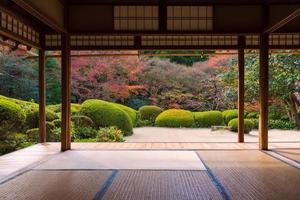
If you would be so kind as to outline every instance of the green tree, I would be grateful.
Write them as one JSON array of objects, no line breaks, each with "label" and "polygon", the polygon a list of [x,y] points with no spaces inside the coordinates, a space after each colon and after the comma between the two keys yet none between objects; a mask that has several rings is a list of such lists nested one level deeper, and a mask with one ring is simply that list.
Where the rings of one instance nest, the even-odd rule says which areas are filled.
[{"label": "green tree", "polygon": [[61,102],[61,80],[60,65],[57,59],[53,58],[47,58],[46,61],[45,69],[46,77],[46,84],[47,88],[46,95],[46,102],[49,104],[56,104]]},{"label": "green tree", "polygon": [[[299,101],[296,96],[300,91],[300,55],[292,54],[274,54],[270,56],[269,67],[269,87],[270,103],[279,105],[283,106],[289,119],[295,122],[298,128],[300,128],[300,114]],[[245,64],[245,101],[251,103],[258,102],[259,94],[259,55],[246,55]],[[237,73],[237,61],[236,59],[228,65],[228,70],[221,72],[219,76],[220,76],[223,84],[226,88],[227,92],[230,91],[237,97]]]},{"label": "green tree", "polygon": [[28,60],[21,57],[16,56],[10,53],[3,53],[3,51],[0,55],[0,82],[1,84],[0,89],[0,93],[3,95],[15,98],[26,100],[31,100],[38,101],[38,79],[37,62],[32,60]]}]

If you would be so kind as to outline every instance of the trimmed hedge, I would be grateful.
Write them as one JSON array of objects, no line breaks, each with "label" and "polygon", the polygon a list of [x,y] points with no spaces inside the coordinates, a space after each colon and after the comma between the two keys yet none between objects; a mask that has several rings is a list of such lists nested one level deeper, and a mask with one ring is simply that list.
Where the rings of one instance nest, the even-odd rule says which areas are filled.
[{"label": "trimmed hedge", "polygon": [[133,125],[131,120],[128,114],[118,107],[111,103],[100,100],[90,99],[91,100],[86,100],[82,105],[79,114],[87,116],[91,118],[97,128],[104,127],[116,126],[124,132],[124,135],[132,135],[133,133]]},{"label": "trimmed hedge", "polygon": [[155,121],[156,117],[162,112],[164,111],[159,107],[157,106],[145,105],[147,106],[143,106],[139,108],[139,112],[142,120],[146,120]]},{"label": "trimmed hedge", "polygon": [[234,109],[235,110],[226,110],[222,112],[223,117],[224,121],[225,124],[228,125],[229,121],[233,119],[238,118],[238,110]]},{"label": "trimmed hedge", "polygon": [[[46,108],[56,113],[61,113],[61,104],[57,104],[53,105],[48,105]],[[71,114],[74,115],[79,112],[79,111],[81,107],[81,105],[79,104],[71,103]]]},{"label": "trimmed hedge", "polygon": [[[253,129],[254,125],[255,124],[251,121],[253,120],[248,119],[244,119],[244,133],[248,133]],[[238,118],[237,118],[230,120],[230,122],[228,124],[231,128],[232,131],[237,132],[238,130]]]},{"label": "trimmed hedge", "polygon": [[0,100],[0,134],[3,134],[8,131],[18,130],[23,124],[25,122],[26,116],[24,112],[21,108],[20,106],[13,102],[7,100],[1,99]]},{"label": "trimmed hedge", "polygon": [[[31,110],[27,110],[26,116],[27,114],[27,116],[25,124],[26,129],[38,128],[39,124],[39,109],[37,108],[35,108]],[[54,112],[52,110],[46,109],[46,120],[47,122],[51,122],[55,120],[55,119],[59,119],[59,115],[58,115]]]},{"label": "trimmed hedge", "polygon": [[71,120],[73,123],[75,127],[93,127],[94,124],[91,118],[88,117],[83,115],[75,115],[77,116],[73,116],[72,115]]},{"label": "trimmed hedge", "polygon": [[223,119],[222,113],[219,111],[209,111],[205,112],[196,112],[194,113],[195,123],[196,127],[206,128],[210,128],[208,127],[219,125],[219,126],[224,124]]},{"label": "trimmed hedge", "polygon": [[137,121],[137,111],[127,106],[121,104],[115,103],[111,103],[128,114],[131,120],[133,125],[135,126]]},{"label": "trimmed hedge", "polygon": [[160,127],[192,127],[194,124],[194,120],[193,113],[189,111],[185,110],[177,109],[169,109],[159,114],[155,121],[155,124]]}]

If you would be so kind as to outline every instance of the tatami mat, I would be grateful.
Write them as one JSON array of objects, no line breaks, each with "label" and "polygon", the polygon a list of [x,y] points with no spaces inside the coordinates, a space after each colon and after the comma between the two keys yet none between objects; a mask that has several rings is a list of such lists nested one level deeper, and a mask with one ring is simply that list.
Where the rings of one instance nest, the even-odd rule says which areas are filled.
[{"label": "tatami mat", "polygon": [[112,172],[110,171],[30,171],[12,180],[0,185],[0,199],[3,200],[74,200],[93,199],[100,188],[108,178]]},{"label": "tatami mat", "polygon": [[108,200],[197,200],[222,199],[221,195],[212,183],[207,174],[206,171],[147,171],[143,170],[137,171],[129,171],[119,171],[117,176],[105,194],[103,199]]},{"label": "tatami mat", "polygon": [[300,170],[286,164],[262,152],[254,150],[246,150],[242,151],[200,151],[199,154],[208,167],[232,197],[232,199],[243,200],[253,199],[276,200],[298,200],[300,196],[300,192],[299,188],[300,182]]},{"label": "tatami mat", "polygon": [[37,169],[132,169],[171,170],[205,170],[205,168],[201,161],[198,157],[196,153],[192,151],[68,151],[57,155],[48,161],[37,167]]}]

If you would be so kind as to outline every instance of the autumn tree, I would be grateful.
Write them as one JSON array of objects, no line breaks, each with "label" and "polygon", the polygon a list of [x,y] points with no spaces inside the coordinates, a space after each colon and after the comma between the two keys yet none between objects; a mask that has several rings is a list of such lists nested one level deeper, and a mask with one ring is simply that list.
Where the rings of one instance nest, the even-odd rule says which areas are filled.
[{"label": "autumn tree", "polygon": [[134,86],[139,85],[137,74],[139,74],[142,69],[141,66],[142,64],[137,56],[103,56],[99,57],[77,57],[72,59],[72,94],[75,99],[75,101],[80,102],[90,98],[97,98],[112,101],[124,102],[129,97]]}]

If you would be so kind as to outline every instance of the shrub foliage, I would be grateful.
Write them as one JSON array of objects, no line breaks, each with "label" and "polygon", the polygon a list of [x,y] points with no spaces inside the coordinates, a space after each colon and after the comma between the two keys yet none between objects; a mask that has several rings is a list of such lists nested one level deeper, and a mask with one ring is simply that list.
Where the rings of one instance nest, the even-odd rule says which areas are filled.
[{"label": "shrub foliage", "polygon": [[128,114],[116,106],[111,103],[100,100],[99,100],[89,99],[91,100],[86,100],[82,105],[81,109],[79,113],[82,115],[89,116],[87,117],[91,118],[97,128],[104,127],[115,126],[120,129],[124,132],[124,135],[131,135],[133,132],[133,127],[132,122]]},{"label": "shrub foliage", "polygon": [[235,110],[226,110],[222,112],[223,118],[226,125],[228,125],[229,121],[231,121],[233,119],[238,118],[238,110],[234,109]]},{"label": "shrub foliage", "polygon": [[143,106],[139,108],[139,110],[140,116],[142,120],[146,120],[155,121],[156,117],[163,111],[160,107],[156,106],[146,105],[147,106]]},{"label": "shrub foliage", "polygon": [[0,122],[1,120],[0,127],[0,133],[3,133],[9,131],[17,130],[19,128],[18,127],[22,126],[25,121],[26,117],[26,116],[23,110],[22,110],[20,106],[13,102],[6,100],[0,99]]},{"label": "shrub foliage", "polygon": [[[254,125],[255,124],[251,121],[253,120],[248,119],[244,119],[244,133],[248,133],[253,129]],[[237,132],[238,130],[238,118],[237,118],[230,120],[230,122],[228,124],[231,128],[232,131]]]},{"label": "shrub foliage", "polygon": [[137,111],[127,106],[121,104],[115,103],[112,104],[114,105],[128,114],[131,120],[133,125],[135,125],[137,120]]},{"label": "shrub foliage", "polygon": [[155,123],[157,126],[164,127],[192,127],[194,124],[194,120],[193,113],[189,111],[185,110],[177,109],[170,109],[163,112],[156,118]]},{"label": "shrub foliage", "polygon": [[217,125],[223,125],[223,117],[221,112],[219,111],[209,111],[205,112],[195,112],[194,114],[195,122],[195,126],[197,127],[206,128]]}]

